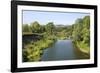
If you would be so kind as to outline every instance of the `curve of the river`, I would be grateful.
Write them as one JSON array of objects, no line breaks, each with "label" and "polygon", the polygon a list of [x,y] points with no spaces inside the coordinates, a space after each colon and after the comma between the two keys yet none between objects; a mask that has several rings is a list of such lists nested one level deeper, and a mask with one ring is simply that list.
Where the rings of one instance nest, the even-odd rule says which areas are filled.
[{"label": "curve of the river", "polygon": [[76,58],[73,46],[72,41],[73,40],[57,40],[53,46],[44,50],[43,54],[41,58],[41,61],[50,61],[63,60],[72,60]]}]

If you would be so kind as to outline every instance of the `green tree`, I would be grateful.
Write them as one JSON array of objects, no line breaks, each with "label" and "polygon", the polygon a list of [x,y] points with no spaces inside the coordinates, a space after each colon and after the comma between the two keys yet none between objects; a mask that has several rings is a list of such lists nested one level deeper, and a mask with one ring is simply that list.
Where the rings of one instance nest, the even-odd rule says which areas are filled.
[{"label": "green tree", "polygon": [[74,41],[78,42],[79,46],[81,43],[81,46],[89,47],[90,45],[90,16],[86,16],[82,19],[77,19],[75,23],[76,24],[71,25],[73,26],[73,33],[72,33]]},{"label": "green tree", "polygon": [[45,27],[46,30],[48,34],[53,34],[55,27],[53,23],[54,22],[49,22]]},{"label": "green tree", "polygon": [[41,25],[40,32],[43,33],[47,30],[45,30],[45,25]]},{"label": "green tree", "polygon": [[23,24],[22,27],[22,31],[25,32],[31,32],[30,26],[27,24]]},{"label": "green tree", "polygon": [[74,38],[74,40],[78,41],[82,41],[83,40],[82,37],[82,32],[81,32],[83,28],[83,19],[79,19],[81,18],[77,19],[73,27],[73,33],[72,34]]},{"label": "green tree", "polygon": [[83,19],[83,25],[84,23],[82,32],[83,36],[83,42],[87,44],[89,47],[90,43],[90,17],[89,16],[85,16]]},{"label": "green tree", "polygon": [[35,22],[31,23],[31,29],[33,33],[39,33],[40,31],[41,26],[40,25],[36,20]]}]

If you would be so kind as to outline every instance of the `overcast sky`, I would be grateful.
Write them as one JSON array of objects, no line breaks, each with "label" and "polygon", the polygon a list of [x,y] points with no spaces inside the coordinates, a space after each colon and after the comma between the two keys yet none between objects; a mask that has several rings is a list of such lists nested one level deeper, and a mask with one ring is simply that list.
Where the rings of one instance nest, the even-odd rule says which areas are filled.
[{"label": "overcast sky", "polygon": [[53,12],[39,11],[25,11],[25,10],[22,12],[23,16],[23,24],[29,24],[35,21],[37,21],[42,25],[44,25],[48,23],[49,22],[54,22],[54,24],[61,24],[66,25],[70,25],[74,23],[76,19],[81,18],[82,18],[87,15],[89,15],[89,13],[78,13],[64,12]]}]

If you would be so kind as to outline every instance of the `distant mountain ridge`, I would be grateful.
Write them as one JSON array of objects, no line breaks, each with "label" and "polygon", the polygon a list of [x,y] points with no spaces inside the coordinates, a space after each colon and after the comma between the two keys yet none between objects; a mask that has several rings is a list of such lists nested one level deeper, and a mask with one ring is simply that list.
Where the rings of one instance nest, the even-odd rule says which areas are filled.
[{"label": "distant mountain ridge", "polygon": [[59,24],[54,26],[59,27],[63,27],[70,26],[72,25],[65,25]]}]

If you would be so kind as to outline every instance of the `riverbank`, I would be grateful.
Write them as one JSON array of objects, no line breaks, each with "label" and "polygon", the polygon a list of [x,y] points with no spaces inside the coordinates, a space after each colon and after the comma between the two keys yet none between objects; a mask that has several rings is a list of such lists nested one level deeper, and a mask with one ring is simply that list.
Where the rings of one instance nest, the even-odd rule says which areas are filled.
[{"label": "riverbank", "polygon": [[78,58],[81,59],[89,59],[90,57],[90,51],[82,48],[75,42],[73,40],[72,42],[76,52],[76,55],[78,55]]},{"label": "riverbank", "polygon": [[27,62],[40,61],[41,57],[42,53],[43,55],[43,50],[51,46],[52,46],[52,44],[57,40],[51,39],[42,39],[40,40],[39,40],[36,42],[31,41],[29,44],[27,44],[23,50],[23,62]]}]

